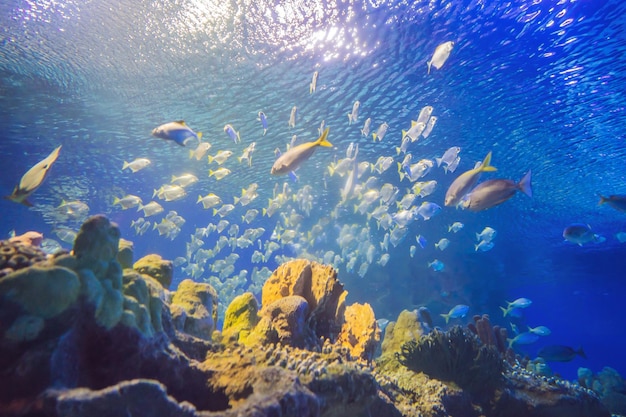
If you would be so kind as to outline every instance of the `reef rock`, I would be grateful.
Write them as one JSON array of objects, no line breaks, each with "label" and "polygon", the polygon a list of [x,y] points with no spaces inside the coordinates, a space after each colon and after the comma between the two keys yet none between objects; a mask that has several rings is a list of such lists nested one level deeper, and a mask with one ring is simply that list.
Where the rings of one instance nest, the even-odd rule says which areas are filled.
[{"label": "reef rock", "polygon": [[0,278],[20,269],[28,267],[36,263],[46,260],[47,256],[45,252],[38,248],[22,241],[8,241],[2,240],[0,243]]},{"label": "reef rock", "polygon": [[120,238],[119,243],[118,252],[116,258],[118,262],[119,262],[123,269],[132,268],[133,266],[133,256],[134,244],[130,241]]},{"label": "reef rock", "polygon": [[118,252],[120,236],[121,236],[118,226],[103,215],[96,215],[88,219],[81,227],[74,242],[73,254],[77,259],[79,268],[85,267],[93,271],[97,278],[101,278],[106,277],[112,262],[116,263],[121,275],[121,268],[117,262],[116,257]]},{"label": "reef rock", "polygon": [[139,259],[133,266],[134,269],[143,274],[149,275],[158,281],[165,289],[169,289],[173,276],[173,263],[167,260],[163,260],[160,255],[152,254]]},{"label": "reef rock", "polygon": [[391,322],[387,325],[382,345],[382,356],[387,357],[395,355],[395,353],[400,352],[403,344],[411,340],[418,340],[424,333],[418,317],[417,311],[413,311],[403,310],[399,315],[396,322]]},{"label": "reef rock", "polygon": [[[308,316],[309,308],[307,301],[302,296],[288,296],[276,300],[263,308],[259,315],[271,324],[271,332],[265,332],[266,338],[266,342],[275,343],[279,343],[295,347],[313,349],[319,344],[316,337],[311,328],[307,325],[306,320]],[[276,337],[267,336],[271,334]],[[264,329],[264,325],[259,328]]]},{"label": "reef rock", "polygon": [[256,299],[252,293],[247,292],[234,298],[225,311],[224,322],[222,331],[222,335],[225,341],[236,341],[244,343],[250,333],[259,322],[258,309],[258,304]]},{"label": "reef rock", "polygon": [[336,343],[347,348],[352,356],[367,361],[371,361],[379,344],[381,336],[381,332],[377,324],[373,310],[369,304],[360,304],[356,303],[348,306],[345,311],[344,316],[344,321]]},{"label": "reef rock", "polygon": [[181,331],[202,339],[210,340],[217,321],[217,305],[218,301],[216,292],[211,285],[204,283],[197,283],[189,279],[181,281],[176,291],[173,294],[170,309],[175,327]]},{"label": "reef rock", "polygon": [[301,296],[307,301],[309,309],[308,323],[317,336],[326,338],[335,339],[341,327],[347,293],[337,278],[337,273],[332,267],[323,265],[309,260],[300,259],[290,261],[278,267],[262,287],[262,306],[266,306],[281,298],[294,295]]}]

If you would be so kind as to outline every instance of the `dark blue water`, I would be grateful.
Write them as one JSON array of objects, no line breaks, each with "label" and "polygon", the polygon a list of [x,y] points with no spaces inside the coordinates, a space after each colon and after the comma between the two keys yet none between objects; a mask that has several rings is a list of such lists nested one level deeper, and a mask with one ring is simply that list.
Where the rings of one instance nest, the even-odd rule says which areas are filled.
[{"label": "dark blue water", "polygon": [[[61,154],[41,188],[33,194],[34,209],[2,200],[0,232],[38,230],[56,241],[55,227],[79,228],[80,220],[59,219],[56,208],[63,199],[87,202],[91,214],[104,213],[119,224],[125,238],[134,241],[136,257],[156,252],[169,259],[184,256],[195,229],[220,220],[196,203],[197,196],[214,192],[227,204],[253,181],[259,185],[259,197],[246,207],[238,206],[226,219],[244,229],[263,227],[262,245],[267,244],[277,226],[296,231],[296,241],[284,245],[263,263],[250,262],[255,248],[225,248],[208,264],[233,252],[240,255],[232,275],[222,279],[221,299],[226,301],[251,286],[253,267],[274,269],[285,257],[308,256],[321,260],[327,250],[339,255],[336,265],[352,301],[371,302],[379,318],[394,319],[400,311],[426,305],[437,317],[457,304],[470,305],[470,315],[488,313],[497,324],[509,326],[498,307],[521,296],[534,301],[518,324],[549,327],[553,334],[517,350],[532,357],[546,344],[582,345],[588,357],[552,367],[569,379],[581,365],[596,371],[608,365],[626,375],[624,301],[626,250],[614,235],[625,230],[626,215],[598,202],[597,194],[626,194],[624,114],[626,103],[626,5],[619,1],[403,2],[308,2],[306,7],[297,3],[245,2],[136,2],[122,1],[61,2],[9,1],[0,5],[0,50],[1,192],[8,195],[25,171],[61,144]],[[498,172],[482,177],[519,180],[528,169],[532,169],[534,198],[518,195],[499,207],[476,213],[446,207],[430,220],[413,222],[404,241],[386,251],[380,247],[386,231],[351,209],[358,197],[336,210],[346,177],[328,176],[327,165],[344,157],[349,143],[359,143],[358,161],[376,162],[378,156],[394,156],[394,165],[383,174],[367,173],[360,179],[363,184],[370,175],[399,187],[401,196],[411,184],[400,180],[395,166],[401,133],[427,104],[439,118],[430,137],[410,145],[413,161],[438,157],[451,146],[461,146],[461,165],[453,175],[435,167],[423,180],[437,180],[436,192],[422,200],[442,204],[451,181],[491,151]],[[113,198],[133,193],[150,202],[153,190],[188,171],[199,178],[182,201],[162,202],[165,212],[147,220],[159,222],[170,209],[187,219],[176,239],[170,240],[151,229],[140,237],[129,224],[141,214],[112,205]],[[233,173],[220,181],[208,177],[208,160],[189,160],[187,148],[149,136],[155,126],[181,118],[213,145],[209,153],[228,149],[235,153],[225,164]],[[329,128],[334,149],[321,149],[298,170],[299,182],[268,175],[278,146],[282,151],[295,133],[299,143],[316,139],[322,119]],[[362,278],[356,273],[367,256],[353,247],[341,247],[336,241],[344,225],[354,225],[376,249],[374,260]],[[285,181],[291,190],[289,201],[271,218],[259,216],[248,226],[240,219],[248,208],[263,209]],[[563,241],[562,230],[571,223],[586,223],[606,241],[581,247]],[[439,43],[452,40],[456,44],[447,62],[428,76],[426,63]],[[474,235],[488,225],[498,231],[492,251],[476,253]],[[369,116],[374,130],[383,122],[390,124],[386,138],[378,144],[359,133]],[[308,216],[291,196],[310,185],[314,204]],[[121,171],[122,163],[140,157],[152,159],[152,166],[133,174]],[[253,140],[258,145],[250,168],[235,159]],[[241,132],[242,144],[234,144],[222,130],[228,122]],[[358,121],[350,126],[346,116],[355,100],[362,102]],[[428,245],[409,256],[416,234],[426,237]],[[264,137],[256,114],[261,110],[268,116],[269,130]],[[304,216],[298,228],[282,219],[293,212]],[[316,240],[307,236],[316,224],[324,225],[325,234]],[[296,128],[287,126],[292,106],[299,107]],[[452,242],[443,253],[432,245],[444,236]],[[317,92],[308,94],[312,72],[319,71]],[[435,272],[426,265],[437,258],[446,264],[443,271]],[[204,240],[203,249],[213,249],[218,236],[215,232]],[[458,220],[466,226],[456,234],[448,233],[448,226]],[[387,251],[391,258],[384,268],[375,262]],[[215,274],[207,268],[196,280],[210,280]],[[348,271],[347,262],[356,256],[355,271]],[[176,282],[188,276],[178,268]],[[233,281],[245,269],[245,282]],[[451,323],[469,323],[469,316]]]}]

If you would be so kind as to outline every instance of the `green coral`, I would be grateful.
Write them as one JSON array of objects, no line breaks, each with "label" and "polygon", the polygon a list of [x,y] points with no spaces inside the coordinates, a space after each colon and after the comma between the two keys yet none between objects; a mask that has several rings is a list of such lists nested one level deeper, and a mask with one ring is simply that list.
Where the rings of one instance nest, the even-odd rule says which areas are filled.
[{"label": "green coral", "polygon": [[454,382],[460,387],[474,393],[491,392],[502,382],[502,373],[504,369],[504,363],[497,349],[492,346],[482,345],[478,338],[471,332],[459,326],[455,326],[446,332],[436,330],[416,341],[414,340],[404,343],[400,353],[396,353],[397,360],[403,365],[416,372],[422,372],[430,377],[440,380]]},{"label": "green coral", "polygon": [[166,289],[170,288],[173,276],[173,265],[171,261],[163,260],[161,256],[155,254],[151,254],[140,259],[133,265],[133,269],[139,272],[150,276],[155,279]]},{"label": "green coral", "polygon": [[0,298],[17,304],[30,314],[45,319],[53,318],[63,312],[75,302],[80,292],[80,282],[77,275],[69,269],[58,266],[43,266],[39,265],[17,271],[0,279]]}]

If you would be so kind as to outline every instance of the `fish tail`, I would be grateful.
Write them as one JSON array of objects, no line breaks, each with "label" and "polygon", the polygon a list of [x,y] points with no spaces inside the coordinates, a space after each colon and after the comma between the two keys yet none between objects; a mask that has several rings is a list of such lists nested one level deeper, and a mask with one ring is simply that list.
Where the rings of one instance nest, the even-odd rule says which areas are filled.
[{"label": "fish tail", "polygon": [[373,139],[374,143],[377,139],[378,135],[375,133],[372,134]]},{"label": "fish tail", "polygon": [[520,181],[518,185],[519,188],[523,193],[532,198],[531,177],[531,170],[528,170],[528,171]]},{"label": "fish tail", "polygon": [[491,150],[485,158],[479,167],[479,171],[482,172],[491,172],[496,171],[498,170],[494,167],[490,165],[492,154]]},{"label": "fish tail", "polygon": [[192,159],[194,155],[194,151],[192,150],[190,150],[189,153],[189,159]]},{"label": "fish tail", "polygon": [[213,215],[214,217],[217,213],[219,211],[215,208],[213,208]]},{"label": "fish tail", "polygon": [[432,62],[433,61],[428,61],[427,64],[427,75],[431,74],[430,73]]},{"label": "fish tail", "polygon": [[209,172],[209,176],[213,176],[214,175],[214,171],[210,169]]},{"label": "fish tail", "polygon": [[234,199],[234,203],[235,205],[239,203],[238,202],[240,201],[240,198],[235,196]]},{"label": "fish tail", "polygon": [[329,128],[327,127],[322,134],[315,143],[315,145],[320,146],[326,147],[330,147],[334,146],[327,140],[328,132],[329,134]]},{"label": "fish tail", "polygon": [[579,346],[577,350],[576,349],[576,354],[580,355],[582,357],[585,359],[587,359],[587,357],[582,347],[583,346]]},{"label": "fish tail", "polygon": [[[120,200],[120,198],[116,197],[114,197],[113,201],[113,205],[119,204]],[[4,198],[9,198],[8,196]]]},{"label": "fish tail", "polygon": [[437,167],[440,167],[442,160],[442,158],[434,158],[436,159]]},{"label": "fish tail", "polygon": [[351,125],[352,121],[352,116],[349,112],[347,115],[349,120],[349,125]]},{"label": "fish tail", "polygon": [[476,238],[476,240],[480,240],[481,238],[480,234],[476,233],[475,232]]},{"label": "fish tail", "polygon": [[598,203],[598,205],[602,205],[610,200],[609,199],[609,198],[604,196],[600,194],[598,194],[598,195],[600,199]]},{"label": "fish tail", "polygon": [[440,314],[440,316],[442,316],[445,320],[446,324],[448,324],[450,317],[450,315],[448,314]]},{"label": "fish tail", "polygon": [[201,141],[203,134],[202,132],[197,132],[197,137],[200,145]]},{"label": "fish tail", "polygon": [[210,155],[209,154],[208,159],[209,164],[213,162],[214,158]]},{"label": "fish tail", "polygon": [[500,306],[500,310],[501,309],[503,313],[503,317],[506,317],[508,315],[509,311],[507,308]]},{"label": "fish tail", "polygon": [[128,168],[129,167],[129,163],[127,161],[123,161],[123,165],[122,170],[124,170]]},{"label": "fish tail", "polygon": [[202,197],[200,194],[198,197],[197,203],[201,202],[202,201]]}]

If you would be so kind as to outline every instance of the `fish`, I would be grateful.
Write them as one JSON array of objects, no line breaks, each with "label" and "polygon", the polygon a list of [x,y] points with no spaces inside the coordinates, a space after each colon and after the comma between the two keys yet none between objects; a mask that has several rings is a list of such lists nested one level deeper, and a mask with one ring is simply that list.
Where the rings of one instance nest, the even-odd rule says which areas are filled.
[{"label": "fish", "polygon": [[222,203],[222,202],[221,198],[213,193],[210,193],[205,196],[204,197],[200,195],[198,197],[197,204],[202,203],[204,209],[208,209]]},{"label": "fish", "polygon": [[526,345],[534,343],[539,340],[539,336],[533,333],[529,332],[518,333],[513,339],[507,339],[508,343],[508,347],[511,348],[515,345]]},{"label": "fish", "polygon": [[351,125],[352,123],[357,121],[360,104],[360,102],[358,100],[354,102],[353,107],[351,113],[348,113],[349,124]]},{"label": "fish", "polygon": [[428,181],[414,183],[412,190],[415,194],[423,198],[433,193],[437,185],[437,181],[433,180]]},{"label": "fish", "polygon": [[289,127],[294,128],[296,124],[297,110],[297,106],[293,106],[291,111],[289,120],[288,125]]},{"label": "fish", "polygon": [[528,327],[528,332],[536,334],[540,336],[547,336],[551,334],[551,330],[545,326],[538,326],[534,328]]},{"label": "fish", "polygon": [[375,171],[381,174],[391,167],[394,161],[393,157],[389,156],[385,157],[386,156],[381,156],[377,159],[376,163],[371,166],[373,171]]},{"label": "fish", "polygon": [[490,165],[492,152],[490,151],[479,166],[469,170],[458,176],[449,187],[446,193],[444,206],[455,206],[460,203],[462,199],[474,186],[480,177],[482,172],[492,172],[497,170],[496,168]]},{"label": "fish", "polygon": [[512,302],[507,302],[507,307],[500,307],[500,308],[503,312],[503,316],[506,317],[511,311],[515,309],[527,308],[533,303],[530,299],[521,297],[517,299]]},{"label": "fish", "polygon": [[390,258],[390,254],[388,253],[384,253],[386,254],[382,254],[378,262],[379,265],[383,267],[387,264]]},{"label": "fish", "polygon": [[387,123],[383,122],[379,127],[376,132],[372,134],[374,142],[375,141],[382,141],[387,132],[387,131],[389,127]]},{"label": "fish", "polygon": [[437,214],[441,211],[441,207],[435,203],[429,202],[423,202],[417,210],[417,214],[421,216],[424,220],[428,220]]},{"label": "fish", "polygon": [[448,246],[450,242],[447,238],[443,238],[438,241],[440,242],[435,243],[435,247],[440,250],[442,251],[446,249]]},{"label": "fish", "polygon": [[142,203],[142,199],[140,197],[133,195],[128,194],[130,195],[127,195],[122,198],[114,197],[113,204],[114,205],[119,204],[122,208],[123,209],[127,209],[138,206]]},{"label": "fish", "polygon": [[203,158],[211,147],[211,144],[208,142],[200,142],[196,148],[195,150],[190,150],[189,153],[189,159],[193,159],[194,158],[199,161]]},{"label": "fish", "polygon": [[304,143],[292,148],[280,156],[274,163],[270,172],[273,175],[283,175],[295,170],[313,154],[318,146],[332,147],[331,143],[327,141],[329,130],[328,126],[319,138],[315,141]]},{"label": "fish", "polygon": [[437,259],[432,260],[434,261],[428,263],[428,267],[432,268],[434,272],[439,272],[443,270],[445,266],[445,264],[441,261]]},{"label": "fish", "polygon": [[82,217],[86,215],[89,211],[89,206],[85,203],[81,201],[69,201],[62,200],[61,204],[56,208],[61,214],[68,217],[77,219]]},{"label": "fish", "polygon": [[411,245],[410,248],[409,253],[411,258],[413,258],[416,252],[417,247],[415,245]]},{"label": "fish", "polygon": [[150,160],[146,158],[137,158],[131,162],[123,161],[123,165],[122,170],[129,169],[134,173],[135,173],[145,168],[151,164]]},{"label": "fish", "polygon": [[156,201],[152,201],[145,205],[139,204],[138,207],[138,211],[144,210],[144,216],[147,217],[160,213],[164,211],[163,207],[157,202]]},{"label": "fish", "polygon": [[447,60],[454,46],[454,41],[447,41],[437,46],[435,50],[431,59],[427,62],[428,72],[426,73],[430,74],[431,66],[439,70],[444,64]]},{"label": "fish", "polygon": [[440,316],[444,317],[447,325],[449,321],[452,317],[452,319],[457,318],[462,318],[466,316],[469,310],[469,306],[461,304],[455,306],[446,314],[440,314]]},{"label": "fish", "polygon": [[527,172],[518,183],[507,179],[494,179],[485,181],[477,185],[466,197],[461,204],[463,208],[476,212],[488,209],[503,203],[514,196],[518,190],[532,198],[531,177],[531,169]]},{"label": "fish", "polygon": [[417,119],[415,123],[420,123],[424,125],[424,127],[427,123],[433,111],[434,110],[432,106],[428,105],[426,106],[425,106],[421,109]]},{"label": "fish", "polygon": [[607,197],[599,194],[600,199],[598,205],[602,205],[606,203],[614,209],[622,212],[626,212],[626,195],[610,195]]},{"label": "fish", "polygon": [[312,79],[309,86],[309,90],[310,94],[312,94],[316,91],[317,81],[319,74],[319,72],[315,70],[312,76]]},{"label": "fish", "polygon": [[424,130],[426,126],[422,123],[421,122],[419,123],[415,121],[411,121],[411,126],[408,131],[402,130],[402,137],[403,141],[407,136],[411,141],[411,142],[415,142],[417,140]]},{"label": "fish", "polygon": [[238,157],[238,160],[241,164],[244,160],[247,161],[249,167],[251,167],[252,163],[252,153],[255,151],[256,147],[256,142],[252,142],[249,146],[244,149],[241,157]]},{"label": "fish", "polygon": [[157,190],[155,189],[153,193],[153,199],[156,195],[160,199],[164,200],[168,202],[171,201],[175,201],[184,198],[187,194],[185,190],[182,186],[173,184],[167,184],[162,186]]},{"label": "fish", "polygon": [[444,171],[447,175],[448,172],[454,172],[458,166],[460,162],[460,156],[457,156],[451,164],[444,167]]},{"label": "fish", "polygon": [[451,232],[456,233],[462,229],[463,229],[464,225],[463,223],[459,222],[454,222],[453,224],[448,227],[448,232]]},{"label": "fish", "polygon": [[59,146],[52,151],[48,156],[29,169],[22,177],[19,183],[15,187],[11,195],[5,196],[4,198],[14,202],[22,204],[28,207],[32,207],[33,205],[28,199],[42,184],[49,172],[53,164],[57,159],[62,146]]},{"label": "fish", "polygon": [[213,215],[219,215],[220,217],[224,217],[230,213],[236,207],[232,204],[224,204],[220,209],[214,208],[213,209]]},{"label": "fish", "polygon": [[494,244],[495,243],[483,240],[482,240],[477,244],[475,246],[475,251],[479,251],[484,252],[491,250],[494,246]]},{"label": "fish", "polygon": [[57,227],[52,230],[59,239],[64,242],[71,244],[73,244],[75,239],[76,239],[77,232],[71,229],[64,227]]},{"label": "fish", "polygon": [[590,226],[588,224],[584,224],[576,223],[577,224],[572,224],[566,227],[563,232],[563,236],[565,240],[582,246],[587,243],[594,242],[601,242],[603,239],[598,235],[593,233]]},{"label": "fish", "polygon": [[214,171],[213,170],[209,170],[209,177],[214,176],[217,180],[221,180],[222,179],[231,173],[232,172],[228,169],[224,167],[220,167]]},{"label": "fish", "polygon": [[171,182],[171,184],[177,185],[182,187],[184,188],[197,182],[199,180],[198,179],[195,175],[191,174],[182,174],[184,175],[176,176],[172,175]]},{"label": "fish", "polygon": [[422,249],[424,249],[425,248],[427,244],[427,240],[421,235],[417,235],[416,238],[417,243],[419,244]]},{"label": "fish", "polygon": [[551,345],[543,347],[539,350],[537,356],[541,357],[545,360],[548,361],[567,362],[572,360],[578,355],[586,359],[587,357],[581,346],[580,348],[574,349],[568,346],[560,345]]},{"label": "fish", "polygon": [[246,211],[246,212],[242,217],[242,221],[247,223],[248,224],[249,224],[256,218],[259,213],[260,212],[256,209],[250,209]]},{"label": "fish", "polygon": [[264,112],[263,111],[259,111],[258,114],[258,119],[261,123],[263,128],[263,135],[264,137],[268,129],[267,118]]},{"label": "fish", "polygon": [[163,124],[155,128],[151,132],[152,136],[166,140],[171,140],[182,146],[186,146],[191,140],[196,139],[200,144],[202,135],[201,131],[197,133],[190,129],[183,120],[181,120]]},{"label": "fish", "polygon": [[234,203],[235,205],[239,203],[243,206],[247,205],[251,202],[258,197],[257,188],[258,190],[258,183],[251,183],[247,189],[242,189],[241,197],[234,196]]},{"label": "fish", "polygon": [[217,152],[215,156],[211,156],[211,155],[208,156],[208,160],[209,164],[215,161],[218,165],[220,165],[224,163],[229,157],[233,155],[233,152],[229,150],[221,150]]},{"label": "fish", "polygon": [[428,138],[428,137],[432,131],[437,120],[437,116],[431,116],[428,121],[423,131],[422,130],[422,135],[424,138]]},{"label": "fish", "polygon": [[362,129],[361,130],[361,134],[366,137],[369,136],[371,123],[372,122],[371,118],[367,118],[364,123],[364,125]]},{"label": "fish", "polygon": [[487,226],[480,233],[476,233],[475,236],[476,236],[476,240],[480,241],[481,240],[485,241],[487,243],[491,242],[495,237],[497,235],[497,231],[491,227]]},{"label": "fish", "polygon": [[230,138],[235,142],[233,143],[240,143],[241,141],[240,135],[239,132],[234,129],[230,124],[226,124],[223,129],[225,133],[227,133]]}]

